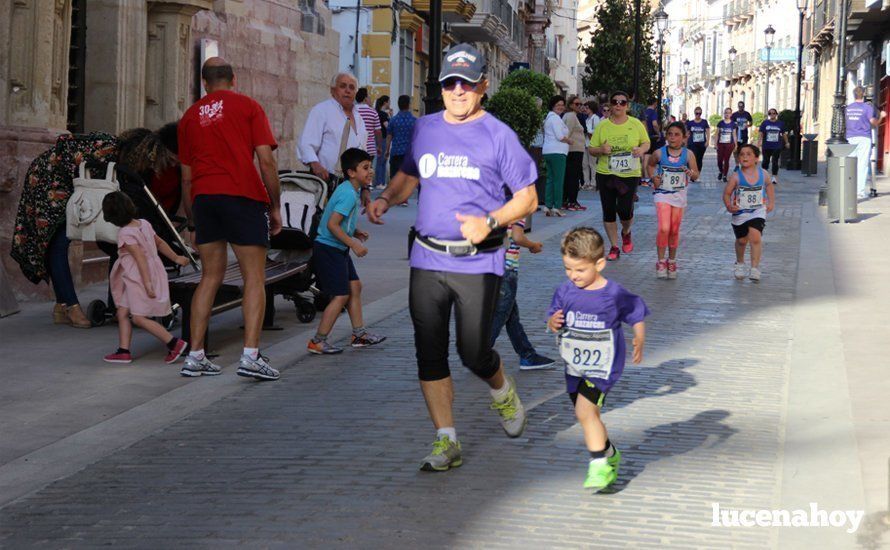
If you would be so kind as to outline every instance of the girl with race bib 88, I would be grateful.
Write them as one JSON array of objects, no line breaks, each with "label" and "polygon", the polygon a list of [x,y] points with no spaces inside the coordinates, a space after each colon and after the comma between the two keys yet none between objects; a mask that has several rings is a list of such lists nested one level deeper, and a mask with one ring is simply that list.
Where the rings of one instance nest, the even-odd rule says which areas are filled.
[{"label": "girl with race bib 88", "polygon": [[578,227],[568,232],[562,242],[561,251],[568,280],[556,289],[548,313],[548,329],[559,333],[559,352],[566,365],[567,391],[575,407],[576,416],[583,429],[586,446],[591,455],[584,487],[596,490],[605,489],[617,479],[621,455],[611,443],[600,415],[606,395],[620,377],[624,368],[626,351],[622,323],[633,325],[633,362],[638,365],[642,359],[645,340],[645,317],[650,313],[642,298],[629,292],[616,282],[605,279],[601,274],[606,265],[603,237],[590,227]]},{"label": "girl with race bib 88", "polygon": [[[667,144],[654,152],[649,158],[649,172],[653,174],[652,178],[658,230],[656,240],[658,260],[656,266],[656,276],[660,279],[677,279],[676,255],[679,242],[680,227],[687,202],[687,187],[689,182],[699,179],[699,170],[696,159],[683,144],[687,129],[683,123],[675,122],[668,126],[666,134]],[[665,250],[669,248],[669,259],[665,260]]]},{"label": "girl with race bib 88", "polygon": [[[759,282],[761,277],[760,263],[762,252],[762,234],[764,230],[766,215],[775,208],[775,186],[770,184],[769,175],[759,164],[760,150],[752,144],[744,144],[739,147],[739,168],[731,174],[724,190],[723,198],[726,208],[732,215],[732,226],[736,239],[735,243],[736,261],[734,268],[735,279],[742,280],[746,275],[754,282]],[[749,270],[745,263],[745,251],[749,243],[751,248],[751,266]]]}]

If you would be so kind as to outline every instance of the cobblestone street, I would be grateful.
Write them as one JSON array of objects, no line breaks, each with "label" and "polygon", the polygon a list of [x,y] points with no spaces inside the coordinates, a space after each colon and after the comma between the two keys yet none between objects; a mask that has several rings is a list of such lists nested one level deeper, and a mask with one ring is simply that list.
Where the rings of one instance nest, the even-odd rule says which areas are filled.
[{"label": "cobblestone street", "polygon": [[[519,372],[516,357],[503,334],[497,345],[529,411],[528,429],[519,440],[505,437],[489,404],[488,388],[458,365],[456,352],[451,354],[456,390],[455,417],[464,457],[463,467],[440,475],[417,471],[434,435],[417,383],[412,330],[407,310],[401,309],[373,326],[389,339],[377,349],[347,350],[341,356],[304,358],[286,366],[278,383],[245,384],[238,392],[0,510],[0,546],[7,548],[100,546],[160,548],[278,547],[507,548],[576,547],[764,548],[777,546],[778,530],[712,527],[712,502],[726,508],[773,509],[781,502],[789,365],[802,228],[820,182],[791,175],[778,187],[778,207],[766,224],[762,283],[732,279],[733,237],[709,156],[702,184],[692,189],[682,230],[679,281],[655,279],[655,213],[649,191],[641,189],[634,232],[636,251],[608,265],[605,275],[644,297],[651,310],[643,365],[630,365],[606,402],[603,419],[624,457],[618,483],[610,494],[591,495],[581,489],[588,457],[564,385],[562,370]],[[564,279],[557,234],[547,239],[542,255],[522,254],[519,301],[524,325],[539,353],[556,356],[554,338],[545,332],[545,312],[554,288]],[[587,212],[570,214],[577,223],[602,228],[598,202],[586,191]],[[216,384],[220,380],[200,379],[190,384]],[[272,357],[277,364],[287,364],[287,357]],[[221,378],[235,376],[228,367]]]}]

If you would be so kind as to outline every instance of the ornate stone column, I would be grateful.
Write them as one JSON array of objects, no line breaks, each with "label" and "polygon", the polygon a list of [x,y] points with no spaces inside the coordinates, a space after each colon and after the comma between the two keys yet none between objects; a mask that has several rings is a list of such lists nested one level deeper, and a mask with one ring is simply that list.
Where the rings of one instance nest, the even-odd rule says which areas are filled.
[{"label": "ornate stone column", "polygon": [[71,9],[70,0],[1,0],[0,5],[0,316],[15,312],[17,308],[12,289],[21,297],[45,292],[45,286],[38,287],[26,281],[9,255],[13,227],[24,175],[31,161],[50,146],[60,134],[65,132],[67,112],[68,58]]},{"label": "ornate stone column", "polygon": [[6,66],[9,72],[0,70],[0,108],[0,125],[54,128],[65,128],[67,109],[67,77],[71,6],[69,0],[8,0],[0,10],[0,20],[7,21],[0,33],[0,45],[5,51],[5,63],[0,63],[0,67]]},{"label": "ornate stone column", "polygon": [[182,0],[176,1],[148,1],[148,10],[146,63],[145,70],[145,93],[144,116],[145,125],[150,128],[157,128],[166,123],[178,120],[184,111],[190,104],[192,99],[189,87],[192,64],[191,21],[194,14],[203,9],[211,9],[213,4],[211,0]]},{"label": "ornate stone column", "polygon": [[104,131],[116,133],[126,129],[143,125],[144,113],[146,8],[144,2],[137,0],[90,0],[85,3],[87,13],[85,105],[84,120],[86,131]]}]

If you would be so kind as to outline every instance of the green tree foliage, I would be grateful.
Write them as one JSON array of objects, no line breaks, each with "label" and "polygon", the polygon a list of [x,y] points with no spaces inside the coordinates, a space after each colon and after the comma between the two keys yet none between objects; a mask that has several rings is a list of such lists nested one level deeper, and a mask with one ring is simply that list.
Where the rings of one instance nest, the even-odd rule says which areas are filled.
[{"label": "green tree foliage", "polygon": [[787,131],[794,133],[795,131],[795,124],[796,118],[794,110],[786,109],[779,112],[778,119],[783,122],[785,127]]},{"label": "green tree foliage", "polygon": [[708,120],[709,124],[712,129],[717,127],[717,124],[723,119],[722,115],[714,114],[707,118],[709,119]]},{"label": "green tree foliage", "polygon": [[[600,6],[595,15],[597,28],[592,32],[592,41],[590,45],[582,49],[586,65],[582,80],[584,92],[589,96],[621,89],[632,94],[634,49],[634,4],[625,0],[606,0]],[[641,34],[640,97],[635,99],[641,103],[657,95],[657,49],[653,35],[654,20],[651,8],[647,2],[641,2],[641,17],[642,23]]]},{"label": "green tree foliage", "polygon": [[535,98],[526,89],[505,87],[502,85],[499,91],[489,98],[485,105],[485,109],[516,132],[523,146],[528,147],[542,126],[544,114],[537,106]]},{"label": "green tree foliage", "polygon": [[528,69],[520,69],[510,73],[501,81],[499,89],[516,88],[524,90],[534,97],[540,98],[542,102],[542,109],[546,111],[548,102],[556,92],[555,86],[548,76]]}]

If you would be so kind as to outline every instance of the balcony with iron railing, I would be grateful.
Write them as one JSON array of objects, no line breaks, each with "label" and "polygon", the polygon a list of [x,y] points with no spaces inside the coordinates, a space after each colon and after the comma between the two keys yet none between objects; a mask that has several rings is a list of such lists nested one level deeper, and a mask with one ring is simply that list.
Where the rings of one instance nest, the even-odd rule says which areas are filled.
[{"label": "balcony with iron railing", "polygon": [[751,0],[731,0],[723,6],[723,18],[725,23],[739,23],[753,17],[755,5]]},{"label": "balcony with iron railing", "polygon": [[804,22],[804,42],[810,48],[821,48],[830,43],[833,39],[836,5],[835,0],[817,0],[810,15]]},{"label": "balcony with iron railing", "polygon": [[473,16],[469,21],[453,23],[449,26],[452,32],[466,41],[495,43],[499,42],[510,35],[511,31],[502,19],[505,0],[472,0],[476,8]]}]

